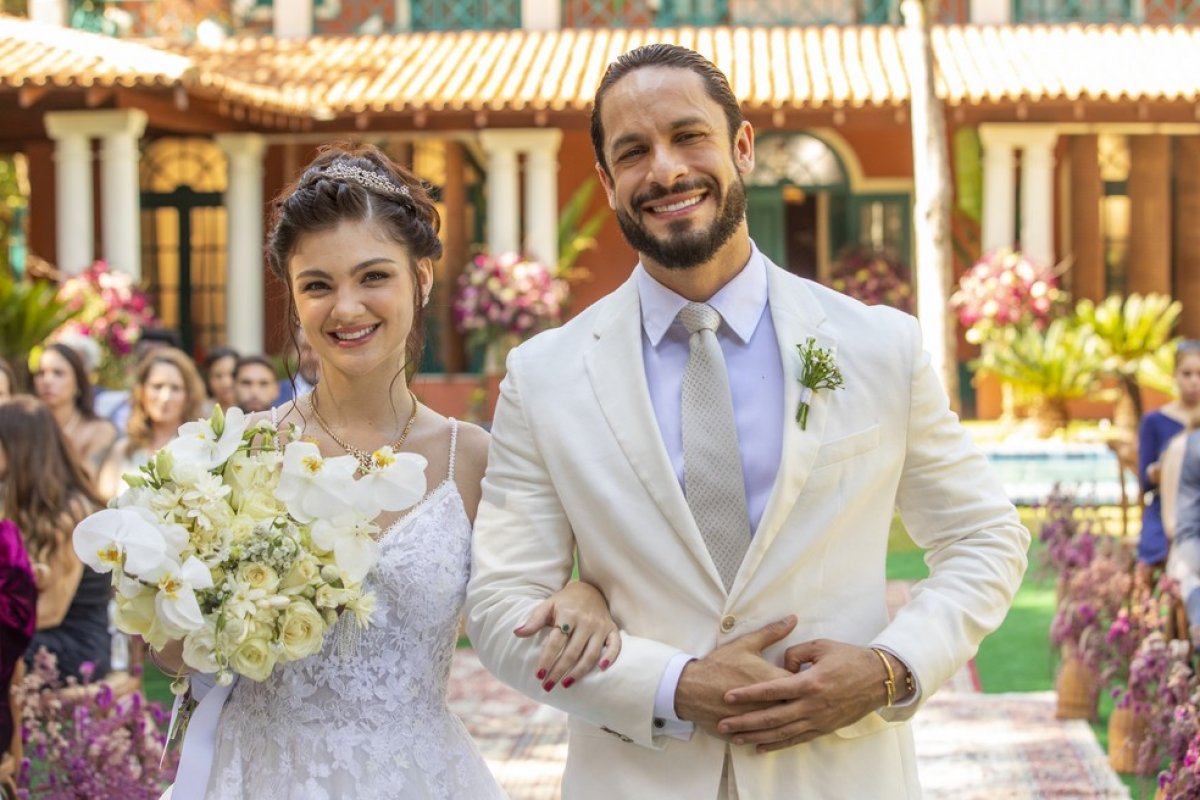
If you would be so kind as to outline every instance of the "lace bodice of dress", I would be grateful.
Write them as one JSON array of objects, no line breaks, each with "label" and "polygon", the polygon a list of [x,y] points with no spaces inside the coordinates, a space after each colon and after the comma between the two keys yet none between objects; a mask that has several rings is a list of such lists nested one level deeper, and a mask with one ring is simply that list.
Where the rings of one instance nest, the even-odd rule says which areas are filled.
[{"label": "lace bodice of dress", "polygon": [[[485,798],[502,796],[461,723],[446,706],[447,685],[469,570],[471,526],[452,475],[382,535],[380,558],[366,582],[378,600],[371,627],[347,638],[335,628],[320,655],[279,667],[265,683],[240,678],[222,714],[216,763],[210,781],[209,798],[412,798]],[[337,625],[354,625],[351,619],[341,619]]]}]

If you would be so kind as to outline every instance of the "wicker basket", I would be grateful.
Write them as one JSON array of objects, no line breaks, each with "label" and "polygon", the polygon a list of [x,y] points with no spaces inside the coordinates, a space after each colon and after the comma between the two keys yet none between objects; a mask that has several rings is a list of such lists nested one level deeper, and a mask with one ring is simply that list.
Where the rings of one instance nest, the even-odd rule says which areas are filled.
[{"label": "wicker basket", "polygon": [[1098,679],[1095,673],[1078,655],[1072,648],[1064,648],[1063,655],[1056,681],[1057,702],[1056,717],[1060,719],[1083,719],[1094,721],[1098,719],[1098,696],[1099,692]]},{"label": "wicker basket", "polygon": [[1144,713],[1139,713],[1131,707],[1116,707],[1111,713],[1108,725],[1108,757],[1111,768],[1116,772],[1140,775],[1154,775],[1157,771],[1152,764],[1148,770],[1138,772],[1138,754],[1148,732],[1148,721]]}]

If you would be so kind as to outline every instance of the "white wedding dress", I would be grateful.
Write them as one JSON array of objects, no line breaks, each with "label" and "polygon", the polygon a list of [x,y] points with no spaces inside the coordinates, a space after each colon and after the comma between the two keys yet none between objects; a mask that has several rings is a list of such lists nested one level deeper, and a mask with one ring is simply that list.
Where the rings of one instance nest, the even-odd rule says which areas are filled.
[{"label": "white wedding dress", "polygon": [[[210,800],[451,800],[482,800],[505,797],[462,723],[447,707],[447,684],[469,572],[471,526],[453,479],[457,422],[452,421],[450,477],[382,534],[380,559],[366,583],[376,594],[378,605],[370,628],[359,633],[356,645],[338,641],[343,631],[333,630],[320,655],[278,667],[265,683],[239,679],[222,712],[206,798]],[[354,624],[348,618],[337,625]]]}]

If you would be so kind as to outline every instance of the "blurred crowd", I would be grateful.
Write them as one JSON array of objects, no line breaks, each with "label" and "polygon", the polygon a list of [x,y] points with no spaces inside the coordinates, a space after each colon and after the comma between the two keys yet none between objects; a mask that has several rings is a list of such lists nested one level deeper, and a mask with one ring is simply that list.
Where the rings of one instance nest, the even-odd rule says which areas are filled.
[{"label": "blurred crowd", "polygon": [[21,384],[18,371],[0,359],[0,754],[15,733],[8,689],[23,660],[27,667],[41,647],[55,656],[62,677],[102,676],[130,667],[129,642],[111,626],[111,579],[86,568],[74,553],[70,536],[78,522],[127,488],[122,476],[136,470],[174,436],[181,424],[210,414],[215,405],[259,412],[311,390],[318,380],[316,360],[300,332],[295,331],[281,370],[264,354],[240,354],[227,347],[214,348],[199,365],[181,349],[173,331],[146,329],[135,350],[136,366],[126,388],[100,388],[94,383],[101,351],[91,339],[62,337],[39,348],[30,363],[28,387]]}]

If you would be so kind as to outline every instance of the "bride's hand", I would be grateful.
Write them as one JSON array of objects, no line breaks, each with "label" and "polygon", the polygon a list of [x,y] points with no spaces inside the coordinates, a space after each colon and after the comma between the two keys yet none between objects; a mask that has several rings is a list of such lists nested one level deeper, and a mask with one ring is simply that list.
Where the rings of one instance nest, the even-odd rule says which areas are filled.
[{"label": "bride's hand", "polygon": [[546,692],[558,685],[568,688],[598,665],[601,670],[607,669],[618,657],[621,647],[620,631],[612,618],[603,594],[589,583],[575,580],[537,605],[524,625],[514,630],[514,635],[524,638],[533,636],[548,628],[539,658],[537,677]]}]

